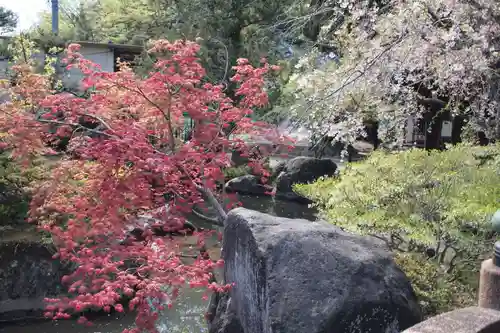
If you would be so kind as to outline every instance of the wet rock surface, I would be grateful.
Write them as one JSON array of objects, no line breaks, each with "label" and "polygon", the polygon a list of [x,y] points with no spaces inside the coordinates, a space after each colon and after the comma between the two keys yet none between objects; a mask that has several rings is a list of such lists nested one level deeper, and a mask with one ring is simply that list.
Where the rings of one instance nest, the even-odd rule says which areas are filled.
[{"label": "wet rock surface", "polygon": [[38,318],[43,317],[43,310],[45,306],[43,301],[45,297],[53,297],[61,294],[65,292],[65,288],[61,285],[61,279],[69,270],[58,261],[51,258],[53,254],[46,245],[34,240],[24,240],[17,241],[0,242],[0,321],[11,321]]}]

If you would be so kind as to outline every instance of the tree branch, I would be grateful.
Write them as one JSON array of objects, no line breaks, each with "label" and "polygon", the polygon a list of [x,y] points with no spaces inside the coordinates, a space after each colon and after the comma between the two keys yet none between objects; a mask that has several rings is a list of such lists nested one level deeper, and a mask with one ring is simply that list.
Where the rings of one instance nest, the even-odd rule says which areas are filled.
[{"label": "tree branch", "polygon": [[[217,219],[210,218],[193,210],[194,214],[201,218],[212,222],[218,225],[223,226],[227,215],[224,209],[210,189],[201,186],[197,184],[192,178],[184,167],[178,164],[178,168],[186,175],[189,177],[195,187],[205,198],[208,202],[216,211],[217,215]],[[119,137],[98,130],[85,128],[79,124],[73,123],[69,123],[61,121],[49,120],[39,118],[35,118],[38,122],[61,125],[65,125],[83,129],[97,134],[101,134],[114,139],[119,139]],[[156,150],[155,151],[160,153],[166,155],[166,154]]]},{"label": "tree branch", "polygon": [[224,226],[225,221],[227,217],[227,214],[224,209],[210,189],[195,184],[196,189],[205,197],[208,202],[216,211],[218,224],[222,226]]},{"label": "tree branch", "polygon": [[193,214],[194,214],[198,217],[211,223],[221,226],[223,226],[223,223],[220,222],[219,219],[210,217],[205,215],[200,212],[198,212],[193,206],[192,210]]},{"label": "tree branch", "polygon": [[81,115],[92,118],[98,121],[109,130],[113,130],[112,129],[109,124],[100,117],[99,116],[86,113],[84,113]]},{"label": "tree branch", "polygon": [[41,123],[55,124],[57,125],[74,127],[78,129],[82,129],[93,133],[103,135],[109,137],[109,138],[120,139],[120,138],[116,136],[99,130],[87,128],[79,124],[75,123],[68,123],[68,122],[52,120],[44,119],[38,117],[34,119]]},{"label": "tree branch", "polygon": [[[189,178],[193,185],[196,189],[208,202],[216,211],[217,217],[218,225],[224,226],[224,223],[227,217],[227,214],[224,209],[210,189],[199,185],[194,180],[184,166],[178,163],[175,163],[176,167],[180,170]],[[162,152],[156,149],[155,152],[168,156],[168,154]]]}]

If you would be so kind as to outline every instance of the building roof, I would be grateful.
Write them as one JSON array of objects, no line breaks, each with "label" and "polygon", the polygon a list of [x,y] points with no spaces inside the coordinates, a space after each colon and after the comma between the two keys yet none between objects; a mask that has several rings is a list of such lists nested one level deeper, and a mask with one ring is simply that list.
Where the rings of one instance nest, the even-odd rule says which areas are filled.
[{"label": "building roof", "polygon": [[139,53],[145,50],[143,46],[126,44],[117,44],[110,42],[106,43],[102,43],[83,41],[73,41],[70,43],[78,44],[82,46],[82,47],[86,46],[90,46],[107,48],[115,50],[124,51],[134,52]]},{"label": "building roof", "polygon": [[[61,45],[59,46],[63,47],[71,43],[80,44],[78,45],[85,46],[90,46],[107,48],[115,50],[124,51],[134,52],[139,53],[143,51],[144,47],[143,46],[127,44],[116,44],[111,42],[105,43],[85,41],[71,41],[65,45]],[[0,40],[4,40],[9,41],[14,37],[10,36],[0,36]]]}]

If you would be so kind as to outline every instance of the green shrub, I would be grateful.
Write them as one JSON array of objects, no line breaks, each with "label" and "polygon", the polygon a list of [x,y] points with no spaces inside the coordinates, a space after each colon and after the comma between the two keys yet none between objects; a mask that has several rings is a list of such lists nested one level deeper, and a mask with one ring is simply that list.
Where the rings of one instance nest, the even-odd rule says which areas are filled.
[{"label": "green shrub", "polygon": [[233,167],[227,168],[223,170],[225,177],[225,179],[228,180],[238,177],[246,175],[252,174],[252,169],[248,166],[244,165],[246,166]]},{"label": "green shrub", "polygon": [[43,162],[38,161],[26,169],[22,169],[14,162],[10,159],[8,153],[0,153],[0,225],[5,225],[18,222],[23,221],[27,214],[30,200],[29,191],[30,187],[34,182],[43,178],[45,170]]},{"label": "green shrub", "polygon": [[[296,191],[314,200],[326,219],[351,232],[373,235],[386,241],[389,247],[400,252],[426,256],[425,262],[435,268],[441,282],[427,293],[426,299],[433,299],[437,313],[448,309],[441,307],[443,303],[457,304],[450,298],[454,293],[447,293],[443,290],[458,288],[446,283],[451,280],[468,288],[462,288],[473,300],[477,286],[477,271],[485,254],[491,251],[494,239],[489,222],[492,215],[500,206],[498,202],[500,195],[500,146],[478,147],[462,144],[441,152],[416,149],[395,153],[380,151],[374,153],[365,161],[354,163],[347,166],[340,177],[323,179],[312,184],[296,186]],[[420,277],[427,281],[433,280],[432,267],[417,274],[415,268],[424,268],[405,259],[402,269],[410,276]]]},{"label": "green shrub", "polygon": [[453,275],[448,273],[435,262],[420,254],[416,253],[403,253],[397,252],[394,259],[396,263],[403,270],[410,281],[419,300],[424,316],[426,317],[464,307],[475,305],[475,289],[471,286],[458,280],[454,280]]}]

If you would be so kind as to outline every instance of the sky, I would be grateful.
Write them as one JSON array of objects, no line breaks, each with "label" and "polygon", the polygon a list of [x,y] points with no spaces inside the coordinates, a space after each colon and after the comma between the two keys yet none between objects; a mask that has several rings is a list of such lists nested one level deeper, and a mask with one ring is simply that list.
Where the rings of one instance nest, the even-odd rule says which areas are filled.
[{"label": "sky", "polygon": [[27,29],[36,23],[37,19],[37,14],[49,8],[50,5],[48,4],[47,0],[0,0],[0,6],[10,9],[19,15],[19,19],[17,31],[23,31]]}]

